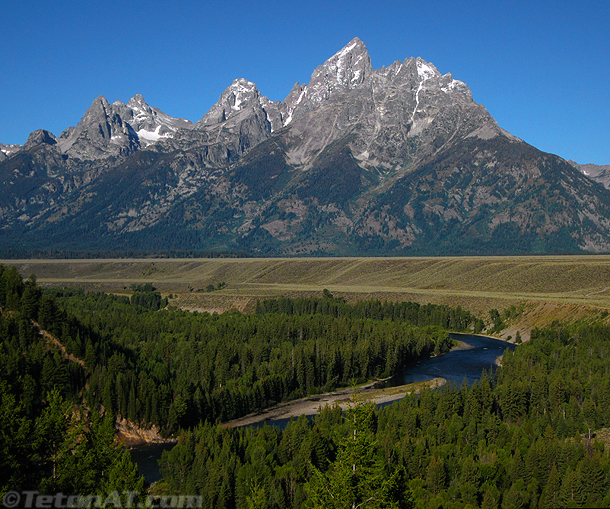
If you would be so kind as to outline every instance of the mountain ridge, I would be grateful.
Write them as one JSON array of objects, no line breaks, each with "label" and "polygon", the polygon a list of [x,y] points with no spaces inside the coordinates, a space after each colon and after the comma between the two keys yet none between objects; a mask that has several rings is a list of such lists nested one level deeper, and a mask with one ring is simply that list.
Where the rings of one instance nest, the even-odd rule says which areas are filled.
[{"label": "mountain ridge", "polygon": [[32,134],[23,148],[0,162],[0,178],[7,192],[0,199],[0,215],[5,223],[0,240],[5,245],[18,239],[25,248],[81,249],[91,243],[120,250],[151,249],[235,250],[267,255],[434,254],[484,254],[602,252],[610,250],[610,193],[558,156],[543,153],[501,128],[482,105],[476,103],[468,86],[418,57],[373,70],[365,44],[356,37],[312,72],[309,84],[296,84],[283,101],[271,101],[245,78],[235,79],[205,115],[195,123],[173,118],[148,105],[139,94],[126,104],[97,97],[77,126],[66,130],[57,138],[43,129]]},{"label": "mountain ridge", "polygon": [[605,187],[606,189],[610,189],[610,165],[581,164],[575,162],[571,160],[566,161],[592,180],[599,183]]}]

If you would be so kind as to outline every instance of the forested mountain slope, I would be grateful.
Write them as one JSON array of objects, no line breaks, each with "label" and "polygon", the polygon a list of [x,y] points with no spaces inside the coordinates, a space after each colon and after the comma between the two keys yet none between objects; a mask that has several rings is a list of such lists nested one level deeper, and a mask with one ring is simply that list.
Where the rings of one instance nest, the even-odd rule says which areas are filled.
[{"label": "forested mountain slope", "polygon": [[[19,496],[23,505],[38,503],[31,500],[27,503],[26,494],[65,494],[64,504],[68,496],[83,497],[117,492],[134,491],[134,501],[142,502],[144,481],[131,461],[128,452],[114,442],[114,416],[107,413],[105,418],[97,411],[86,407],[82,398],[89,370],[80,363],[69,360],[55,344],[50,344],[50,334],[43,335],[33,320],[38,319],[67,344],[70,351],[76,351],[71,336],[74,332],[78,343],[78,330],[74,328],[75,324],[57,309],[50,300],[42,296],[33,278],[23,282],[16,270],[0,267],[0,495],[8,508],[19,504]],[[73,498],[71,503],[84,504],[84,499]]]}]

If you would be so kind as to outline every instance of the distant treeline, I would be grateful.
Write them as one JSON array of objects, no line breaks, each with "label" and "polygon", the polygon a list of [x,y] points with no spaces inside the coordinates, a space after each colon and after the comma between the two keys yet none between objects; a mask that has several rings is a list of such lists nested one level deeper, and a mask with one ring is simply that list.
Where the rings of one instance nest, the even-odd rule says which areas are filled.
[{"label": "distant treeline", "polygon": [[147,258],[190,258],[194,259],[205,258],[251,258],[253,254],[243,251],[192,250],[141,250],[131,249],[117,250],[75,249],[71,250],[57,249],[25,249],[17,247],[4,247],[0,249],[0,259],[115,259],[132,258],[136,259]]},{"label": "distant treeline", "polygon": [[256,314],[278,313],[289,315],[311,315],[318,314],[355,319],[387,320],[395,322],[402,322],[421,327],[430,326],[437,326],[457,332],[464,331],[474,325],[478,333],[483,327],[483,322],[477,319],[469,312],[464,310],[459,306],[453,307],[431,304],[422,305],[414,302],[394,302],[375,300],[369,300],[359,301],[349,304],[342,298],[336,298],[325,288],[322,298],[290,298],[282,297],[275,299],[270,299],[257,302]]}]

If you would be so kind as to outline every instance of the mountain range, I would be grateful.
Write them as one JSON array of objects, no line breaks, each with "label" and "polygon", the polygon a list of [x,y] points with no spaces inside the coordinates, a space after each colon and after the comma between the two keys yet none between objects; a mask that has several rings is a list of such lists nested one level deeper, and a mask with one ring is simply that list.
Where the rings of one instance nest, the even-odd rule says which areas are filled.
[{"label": "mountain range", "polygon": [[605,174],[541,151],[502,129],[483,106],[474,102],[469,87],[420,58],[408,58],[374,70],[364,43],[356,38],[313,71],[309,84],[296,83],[284,101],[270,101],[247,79],[236,79],[197,123],[171,117],[136,95],[126,104],[97,97],[77,125],[56,136],[43,129],[33,132],[23,146],[0,145],[0,219],[0,247],[6,257],[37,252],[117,252],[223,251],[267,255],[438,255],[608,252],[610,248],[610,195]]}]

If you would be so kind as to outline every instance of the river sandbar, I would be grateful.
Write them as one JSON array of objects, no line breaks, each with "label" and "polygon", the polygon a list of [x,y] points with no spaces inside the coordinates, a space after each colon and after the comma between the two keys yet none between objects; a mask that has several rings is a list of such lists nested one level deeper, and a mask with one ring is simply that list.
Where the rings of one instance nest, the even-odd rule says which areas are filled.
[{"label": "river sandbar", "polygon": [[342,389],[329,393],[307,397],[288,402],[278,404],[255,413],[223,423],[221,427],[230,428],[260,424],[269,421],[297,418],[302,415],[310,416],[318,413],[319,409],[338,404],[342,409],[346,409],[356,390],[358,399],[378,404],[389,403],[401,399],[407,394],[418,393],[424,386],[433,389],[443,386],[447,381],[443,378],[439,377],[431,380],[394,387],[379,389],[373,387],[380,381],[375,381],[359,387]]}]

